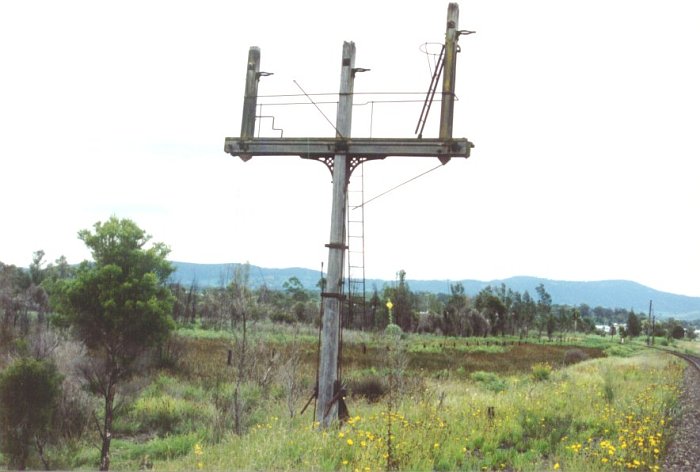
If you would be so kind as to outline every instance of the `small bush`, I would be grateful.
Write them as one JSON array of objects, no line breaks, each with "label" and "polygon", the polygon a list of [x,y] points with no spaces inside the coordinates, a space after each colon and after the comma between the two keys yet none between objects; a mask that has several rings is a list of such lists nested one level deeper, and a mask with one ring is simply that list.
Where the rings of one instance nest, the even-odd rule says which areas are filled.
[{"label": "small bush", "polygon": [[588,354],[583,351],[579,349],[570,349],[565,352],[564,357],[564,365],[570,365],[575,364],[589,359]]},{"label": "small bush", "polygon": [[385,334],[391,336],[399,336],[403,334],[401,328],[397,325],[392,323],[392,324],[387,325],[385,329]]},{"label": "small bush", "polygon": [[298,321],[296,317],[292,314],[285,311],[277,311],[270,314],[270,320],[275,323],[279,323],[292,324],[296,323]]},{"label": "small bush", "polygon": [[471,373],[470,378],[474,381],[480,383],[488,390],[492,391],[496,393],[506,390],[506,382],[502,379],[496,374],[491,372],[478,371]]},{"label": "small bush", "polygon": [[384,380],[377,376],[370,376],[360,379],[352,380],[348,382],[348,388],[353,395],[363,397],[372,402],[376,402],[388,392],[388,386]]},{"label": "small bush", "polygon": [[36,444],[46,442],[51,421],[60,393],[62,379],[53,363],[26,358],[11,364],[0,376],[0,435],[2,439],[1,446],[11,468],[22,470],[26,467],[30,451]]},{"label": "small bush", "polygon": [[542,363],[538,363],[534,364],[531,368],[531,375],[534,381],[544,381],[549,379],[552,371],[552,366],[548,363],[544,362]]}]

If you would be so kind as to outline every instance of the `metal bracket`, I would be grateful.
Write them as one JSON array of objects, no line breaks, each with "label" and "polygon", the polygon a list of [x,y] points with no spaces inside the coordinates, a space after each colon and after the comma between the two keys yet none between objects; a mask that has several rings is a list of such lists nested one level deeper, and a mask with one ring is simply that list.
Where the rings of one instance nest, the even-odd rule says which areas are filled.
[{"label": "metal bracket", "polygon": [[338,401],[338,413],[339,419],[341,423],[345,421],[349,418],[349,412],[345,403],[344,398],[347,394],[347,390],[337,379],[334,383],[334,395],[329,402],[324,412],[324,417],[328,415],[333,405]]},{"label": "metal bracket", "polygon": [[346,244],[342,243],[327,243],[329,244],[325,244],[325,247],[333,249],[338,249],[347,250],[348,248],[348,246]]},{"label": "metal bracket", "polygon": [[347,297],[343,294],[328,292],[321,292],[321,297],[324,298],[334,298],[342,301],[346,300]]},{"label": "metal bracket", "polygon": [[[347,163],[348,169],[347,177],[349,179],[353,171],[361,164],[368,161],[385,159],[387,156],[371,157],[359,157],[353,156],[348,159]],[[332,175],[333,175],[334,161],[334,157],[308,157],[300,156],[303,158],[309,159],[316,160],[326,165]]]}]

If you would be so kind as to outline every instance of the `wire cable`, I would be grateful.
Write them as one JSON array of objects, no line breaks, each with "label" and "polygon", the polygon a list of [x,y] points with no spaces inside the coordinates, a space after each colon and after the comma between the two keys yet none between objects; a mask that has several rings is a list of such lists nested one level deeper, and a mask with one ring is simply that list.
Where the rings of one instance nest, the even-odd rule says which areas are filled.
[{"label": "wire cable", "polygon": [[338,131],[336,127],[331,121],[323,112],[313,100],[303,89],[296,80],[293,80],[294,83],[302,92],[316,108],[327,121],[333,128],[336,132],[338,136],[339,136],[343,139],[345,139],[345,137]]},{"label": "wire cable", "polygon": [[[340,94],[337,92],[313,93],[305,93],[300,94],[273,94],[257,95],[257,98],[277,98],[281,97],[320,96],[337,96]],[[422,95],[426,92],[400,91],[384,91],[382,92],[353,92],[346,95],[353,95],[351,96],[362,95]]]},{"label": "wire cable", "polygon": [[398,188],[411,182],[427,174],[443,166],[443,164],[438,164],[437,166],[430,169],[414,177],[399,184],[380,194],[373,197],[362,204],[351,208],[353,210],[363,207],[367,204],[389,193],[394,190],[398,189]]}]

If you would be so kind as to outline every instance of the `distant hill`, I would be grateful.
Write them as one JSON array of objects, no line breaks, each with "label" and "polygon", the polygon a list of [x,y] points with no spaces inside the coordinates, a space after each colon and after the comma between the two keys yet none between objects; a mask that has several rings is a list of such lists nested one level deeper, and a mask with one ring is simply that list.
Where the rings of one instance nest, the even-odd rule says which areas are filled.
[{"label": "distant hill", "polygon": [[[188,263],[171,261],[177,271],[171,276],[171,280],[189,286],[193,281],[200,287],[213,287],[226,285],[232,281],[237,267],[244,265],[239,263],[219,264],[204,264]],[[320,271],[301,268],[286,268],[282,269],[268,268],[263,268],[249,264],[249,284],[254,288],[266,286],[272,289],[282,289],[283,284],[291,277],[297,277],[306,290],[319,290],[316,286],[321,277]]]},{"label": "distant hill", "polygon": [[[489,281],[462,280],[466,293],[473,296],[488,285],[498,286],[502,283],[514,290],[522,293],[528,291],[532,297],[536,298],[536,287],[541,283],[552,297],[553,303],[567,305],[587,304],[592,308],[598,306],[609,308],[617,308],[632,309],[637,312],[648,313],[649,301],[653,300],[653,310],[656,315],[681,319],[700,319],[700,297],[691,297],[659,291],[632,281],[620,280],[590,281],[583,282],[575,281],[560,281],[533,277],[521,276]],[[442,293],[449,291],[449,283],[445,281],[408,281],[412,290]]]},{"label": "distant hill", "polygon": [[[654,313],[663,317],[674,317],[678,319],[700,319],[700,297],[692,297],[662,292],[631,281],[615,280],[581,282],[552,280],[533,277],[520,276],[499,280],[484,281],[470,280],[461,280],[467,295],[473,296],[488,285],[498,286],[502,283],[515,291],[523,293],[527,291],[535,298],[537,285],[543,284],[555,304],[578,305],[584,303],[591,307],[622,308],[644,313],[648,312],[649,300],[653,300]],[[177,270],[170,279],[188,286],[194,281],[200,287],[225,286],[232,280],[235,268],[241,264],[198,264],[172,261]],[[256,288],[264,285],[272,289],[282,289],[282,284],[291,277],[297,277],[307,290],[318,290],[317,284],[321,276],[320,271],[302,268],[286,268],[282,269],[266,268],[250,265],[249,280],[250,285]],[[453,280],[407,280],[411,290],[415,292],[449,293],[449,285],[458,281]],[[371,291],[375,285],[380,292],[384,285],[394,282],[369,278],[366,282],[367,290]]]}]

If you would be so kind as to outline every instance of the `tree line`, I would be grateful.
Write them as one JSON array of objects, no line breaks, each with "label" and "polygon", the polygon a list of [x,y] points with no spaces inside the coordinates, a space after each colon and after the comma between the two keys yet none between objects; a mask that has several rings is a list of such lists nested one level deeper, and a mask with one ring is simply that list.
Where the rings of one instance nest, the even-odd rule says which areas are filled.
[{"label": "tree line", "polygon": [[[504,284],[486,287],[474,296],[467,295],[462,284],[457,282],[450,285],[450,293],[437,294],[411,291],[405,271],[398,271],[396,282],[385,284],[380,290],[375,286],[366,299],[360,295],[346,294],[342,312],[344,327],[368,331],[385,329],[390,322],[387,301],[391,299],[393,321],[402,331],[464,337],[509,335],[526,337],[532,335],[553,337],[557,333],[594,333],[604,326],[607,332],[629,336],[650,335],[651,325],[647,316],[630,309],[555,304],[543,284],[536,286],[534,294],[512,290]],[[222,274],[220,286],[199,289],[195,280],[188,285],[174,283],[170,286],[175,298],[173,317],[179,324],[197,324],[205,328],[222,329],[235,329],[241,317],[232,306],[242,281],[232,280],[233,270],[226,274]],[[263,286],[252,291],[249,312],[251,322],[268,319],[274,322],[318,324],[320,319],[320,290],[322,279],[311,289],[305,288],[297,277],[291,277],[283,285],[283,290],[276,290]],[[654,336],[693,337],[693,323],[671,319],[655,321]]]}]

